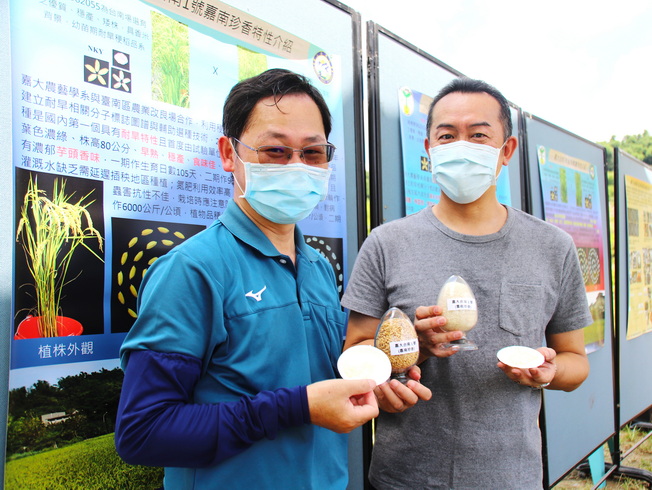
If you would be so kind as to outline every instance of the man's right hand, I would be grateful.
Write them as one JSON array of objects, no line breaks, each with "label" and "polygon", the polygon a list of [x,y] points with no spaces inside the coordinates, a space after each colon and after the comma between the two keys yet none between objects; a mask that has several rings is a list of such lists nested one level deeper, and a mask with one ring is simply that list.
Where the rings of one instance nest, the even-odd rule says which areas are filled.
[{"label": "man's right hand", "polygon": [[[418,366],[413,366],[408,373],[409,380],[406,385],[396,380],[380,384],[374,391],[378,399],[378,404],[384,411],[392,413],[401,412],[413,406],[420,400],[429,400],[432,395],[430,389],[420,383],[421,371]],[[343,350],[355,345],[374,345],[375,335],[380,319],[365,315],[351,310],[349,318],[347,333]],[[424,355],[423,343],[434,332],[428,333],[421,330],[430,330],[440,324],[445,324],[446,319],[441,316],[441,307],[420,307],[423,320],[415,323],[421,346],[421,351],[418,362],[419,363],[432,355]],[[461,336],[461,332],[451,332],[445,335],[438,342],[446,342],[448,337],[452,340]]]},{"label": "man's right hand", "polygon": [[445,317],[441,316],[442,312],[442,307],[435,305],[430,306],[421,306],[416,309],[414,326],[419,337],[420,349],[419,364],[429,357],[450,357],[458,351],[456,348],[445,348],[442,344],[463,338],[464,333],[460,331],[448,331],[443,328],[447,321]]},{"label": "man's right hand", "polygon": [[310,415],[312,424],[326,428],[338,433],[348,433],[372,419],[378,416],[379,411],[377,401],[373,391],[376,385],[373,380],[352,380],[334,379],[314,383],[307,386],[307,392]]},{"label": "man's right hand", "polygon": [[420,400],[429,400],[432,395],[431,390],[427,387],[419,382],[421,376],[421,372],[419,366],[412,366],[408,372],[409,381],[405,385],[397,380],[391,380],[376,387],[375,392],[378,399],[378,403],[381,409],[390,413],[399,413],[413,406]]}]

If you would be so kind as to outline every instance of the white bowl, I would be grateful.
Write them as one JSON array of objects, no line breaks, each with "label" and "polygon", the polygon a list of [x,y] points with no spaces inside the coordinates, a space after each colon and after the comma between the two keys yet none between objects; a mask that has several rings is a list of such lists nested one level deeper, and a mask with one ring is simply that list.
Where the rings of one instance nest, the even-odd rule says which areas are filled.
[{"label": "white bowl", "polygon": [[383,351],[371,345],[358,345],[349,348],[341,354],[337,362],[337,367],[340,374],[343,379],[373,379],[378,386],[389,379],[391,374],[391,364],[389,359]]},{"label": "white bowl", "polygon": [[545,361],[543,354],[536,350],[525,346],[509,346],[499,350],[497,354],[498,360],[509,366],[523,369],[534,368],[542,365]]}]

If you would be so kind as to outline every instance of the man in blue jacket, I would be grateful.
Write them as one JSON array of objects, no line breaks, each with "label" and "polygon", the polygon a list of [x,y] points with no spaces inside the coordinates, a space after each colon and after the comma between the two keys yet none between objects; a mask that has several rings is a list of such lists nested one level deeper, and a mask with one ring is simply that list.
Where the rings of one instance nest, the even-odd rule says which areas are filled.
[{"label": "man in blue jacket", "polygon": [[224,170],[234,175],[234,197],[216,222],[157,260],[149,269],[138,297],[138,318],[122,345],[121,360],[125,375],[116,428],[116,448],[127,463],[166,467],[165,488],[345,488],[347,484],[347,440],[345,434],[379,414],[371,380],[334,380],[346,321],[339,302],[334,273],[328,262],[306,243],[295,223],[307,216],[326,195],[334,146],[326,141],[331,129],[330,112],[320,93],[305,78],[287,70],[273,69],[234,85],[225,103],[219,150]]}]

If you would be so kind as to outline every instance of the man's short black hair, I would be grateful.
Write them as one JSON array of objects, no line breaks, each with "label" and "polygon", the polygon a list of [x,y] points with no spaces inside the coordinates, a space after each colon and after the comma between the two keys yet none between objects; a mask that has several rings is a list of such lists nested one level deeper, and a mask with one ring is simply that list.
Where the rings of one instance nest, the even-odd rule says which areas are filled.
[{"label": "man's short black hair", "polygon": [[430,138],[430,131],[432,123],[432,115],[435,105],[444,97],[449,94],[458,92],[463,93],[486,93],[494,98],[500,104],[500,120],[503,126],[505,141],[512,135],[513,128],[509,104],[506,98],[494,87],[484,81],[463,77],[454,79],[441,89],[432,102],[429,109],[426,128],[428,138]]},{"label": "man's short black hair", "polygon": [[326,138],[331,132],[331,114],[325,101],[319,90],[314,87],[309,79],[301,75],[285,69],[270,69],[258,75],[241,81],[232,88],[225,102],[223,110],[223,134],[230,138],[240,138],[247,126],[254,108],[260,100],[272,96],[277,104],[283,96],[291,94],[306,94],[316,103],[321,114]]}]

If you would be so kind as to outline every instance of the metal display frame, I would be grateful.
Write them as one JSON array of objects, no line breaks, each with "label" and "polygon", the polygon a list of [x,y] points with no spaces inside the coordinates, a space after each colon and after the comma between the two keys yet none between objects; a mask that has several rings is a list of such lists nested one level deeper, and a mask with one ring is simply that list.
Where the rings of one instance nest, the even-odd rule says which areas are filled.
[{"label": "metal display frame", "polygon": [[[314,0],[311,6],[300,0],[289,0],[283,9],[264,0],[243,0],[235,3],[236,7],[244,11],[255,12],[256,16],[278,27],[287,29],[300,37],[342,56],[344,74],[342,95],[344,110],[344,133],[347,145],[337,150],[346,157],[345,178],[347,183],[345,191],[347,223],[345,233],[348,242],[343,254],[349,259],[344,273],[345,283],[352,268],[355,256],[366,234],[366,194],[364,162],[364,111],[361,18],[359,12],[336,0]],[[0,404],[4,409],[3,419],[0,423],[0,444],[5,455],[9,382],[10,346],[10,333],[12,329],[12,310],[15,229],[14,212],[5,212],[0,218],[0,316],[4,333],[0,342]],[[0,110],[0,120],[5,128],[0,141],[3,151],[0,161],[0,177],[10,191],[1,193],[0,202],[5,210],[14,210],[14,169],[12,160],[11,71],[6,69],[0,76],[3,101]],[[351,433],[349,445],[349,488],[363,488],[362,453],[363,437],[361,429]],[[11,67],[10,18],[10,0],[0,0],[0,23],[4,28],[0,34],[1,56],[5,66]],[[309,22],[300,22],[302,15],[311,15],[320,10],[329,21],[322,25]],[[5,463],[0,470],[0,489],[4,486],[5,467]]]},{"label": "metal display frame", "polygon": [[[614,423],[616,398],[613,325],[611,269],[611,256],[609,244],[610,231],[607,183],[606,149],[599,145],[529,113],[524,113],[524,145],[528,155],[527,161],[529,184],[529,213],[544,220],[543,200],[538,169],[538,163],[532,125],[539,125],[538,130],[548,131],[547,137],[554,140],[556,150],[563,151],[572,143],[582,145],[601,155],[602,163],[600,194],[602,207],[601,212],[605,223],[603,240],[605,293],[606,297],[605,324],[605,346],[588,355],[592,374],[578,389],[570,393],[545,392],[540,419],[544,448],[544,488],[554,486],[579,464],[614,436],[617,431]],[[609,394],[605,392],[605,384],[611,392],[610,404],[604,400]],[[569,463],[560,464],[558,460],[563,453]],[[605,413],[597,411],[600,407]]]},{"label": "metal display frame", "polygon": [[[357,236],[356,252],[366,237],[365,224],[367,220],[366,193],[365,151],[364,140],[365,135],[364,128],[363,70],[362,51],[362,27],[360,13],[336,0],[320,0],[346,13],[351,16],[352,39],[353,97],[355,147],[353,151],[355,166],[355,186],[347,186],[347,192],[352,192],[352,198],[347,193],[347,199],[355,202],[356,214],[355,233],[349,231],[349,236]],[[348,272],[352,269],[352,260]]]},{"label": "metal display frame", "polygon": [[[652,172],[652,165],[647,164],[616,148],[614,152],[614,173],[615,227],[618,232],[615,243],[616,303],[618,307],[618,328],[616,332],[616,355],[618,370],[617,382],[620,389],[617,407],[617,419],[618,427],[623,427],[642,413],[652,408],[652,385],[646,377],[652,370],[652,357],[648,355],[652,348],[652,332],[627,341],[628,305],[629,296],[627,226],[627,207],[625,185],[625,176],[639,177],[646,172]],[[622,378],[624,369],[629,378],[626,384]],[[632,352],[631,347],[636,347],[638,351]],[[641,354],[647,351],[647,356]],[[625,390],[627,396],[623,397]]]},{"label": "metal display frame", "polygon": [[[439,74],[449,75],[451,79],[466,75],[372,21],[367,21],[368,75],[369,169],[370,205],[370,223],[372,228],[382,223],[405,215],[404,203],[395,204],[396,196],[387,194],[386,181],[390,181],[393,186],[399,187],[400,183],[393,180],[402,176],[402,168],[397,170],[393,155],[387,163],[383,154],[383,143],[387,135],[383,136],[386,129],[383,125],[383,107],[386,112],[388,104],[395,104],[394,100],[384,102],[381,84],[382,75],[381,71],[382,59],[381,39],[386,39],[405,49],[407,54],[421,60],[429,67],[437,70]],[[524,191],[525,176],[522,171],[525,154],[521,140],[521,108],[509,101],[514,126],[513,135],[519,139],[519,149],[509,168],[518,168],[519,178],[510,178],[510,188],[519,191],[520,195],[516,202],[512,203],[514,207],[525,210],[528,201]],[[433,82],[436,91],[440,88]],[[410,75],[414,76],[413,72],[407,71]],[[396,139],[400,138],[397,132]]]},{"label": "metal display frame", "polygon": [[[3,102],[0,106],[0,123],[5,130],[0,134],[0,146],[3,150],[0,154],[0,180],[6,190],[0,193],[0,208],[4,210],[13,209],[14,197],[14,183],[12,160],[12,149],[11,124],[12,105],[11,96],[11,79],[9,70],[3,70],[0,74],[0,91],[3,95]],[[0,216],[0,325],[3,332],[11,332],[12,318],[13,271],[14,229],[15,231],[13,213],[2,212]],[[0,419],[0,444],[1,454],[4,461],[6,454],[6,442],[7,434],[10,352],[10,337],[7,333],[0,338],[0,405],[3,409]],[[4,66],[11,66],[9,24],[9,5],[8,0],[0,0],[0,47],[0,63]],[[5,472],[5,467],[3,463],[0,467],[0,488],[4,488]]]},{"label": "metal display frame", "polygon": [[382,126],[379,63],[380,52],[379,47],[379,39],[381,35],[385,36],[428,62],[448,72],[454,77],[464,76],[462,73],[447,65],[436,58],[372,21],[367,21],[367,30],[368,83],[369,91],[368,96],[369,144],[369,177],[370,199],[370,219],[371,229],[387,220],[384,208],[383,175]]},{"label": "metal display frame", "polygon": [[[405,215],[404,202],[397,203],[397,194],[388,195],[384,186],[388,181],[399,189],[402,184],[402,167],[397,171],[396,165],[400,165],[401,161],[395,162],[393,156],[385,163],[383,151],[384,133],[387,128],[383,127],[383,107],[386,111],[387,104],[397,104],[396,100],[381,100],[383,96],[381,85],[382,74],[379,67],[383,61],[381,51],[381,36],[401,47],[418,59],[450,74],[452,79],[456,77],[465,77],[463,73],[455,69],[372,21],[367,21],[368,90],[369,172],[370,227],[373,228],[385,222]],[[523,139],[523,113],[520,107],[509,101],[514,126],[513,135],[519,139],[519,146],[517,154],[510,164],[510,169],[514,166],[518,168],[518,177],[510,177],[510,188],[518,187],[519,195],[513,206],[528,212],[529,197],[527,186],[528,178],[526,160],[527,155]],[[370,433],[364,464],[366,474],[370,464],[372,446]],[[371,483],[367,482],[365,488],[372,489]],[[407,70],[404,65],[400,70]],[[389,209],[390,200],[393,207]],[[399,139],[398,131],[395,138]],[[403,195],[402,189],[398,194]],[[401,174],[398,179],[396,174]]]},{"label": "metal display frame", "polygon": [[[616,324],[613,353],[615,374],[614,378],[616,398],[614,420],[617,431],[628,425],[648,431],[647,435],[642,438],[624,454],[621,449],[620,437],[614,437],[609,446],[613,464],[605,464],[604,476],[596,483],[596,487],[611,476],[624,476],[645,481],[652,486],[652,472],[636,468],[622,466],[622,462],[648,439],[652,436],[652,386],[644,375],[652,371],[652,359],[649,355],[652,345],[652,336],[650,332],[634,339],[628,340],[627,335],[629,288],[629,264],[627,223],[627,207],[625,187],[625,176],[639,177],[647,171],[652,175],[652,165],[647,164],[624,152],[618,148],[614,148],[614,229],[616,234],[614,244],[614,284],[616,311]],[[584,463],[579,467],[585,471],[590,468]],[[644,420],[643,414],[648,414],[648,420]],[[628,380],[623,379],[623,370]],[[638,349],[632,353],[632,347]],[[635,377],[633,382],[629,377]]]}]

